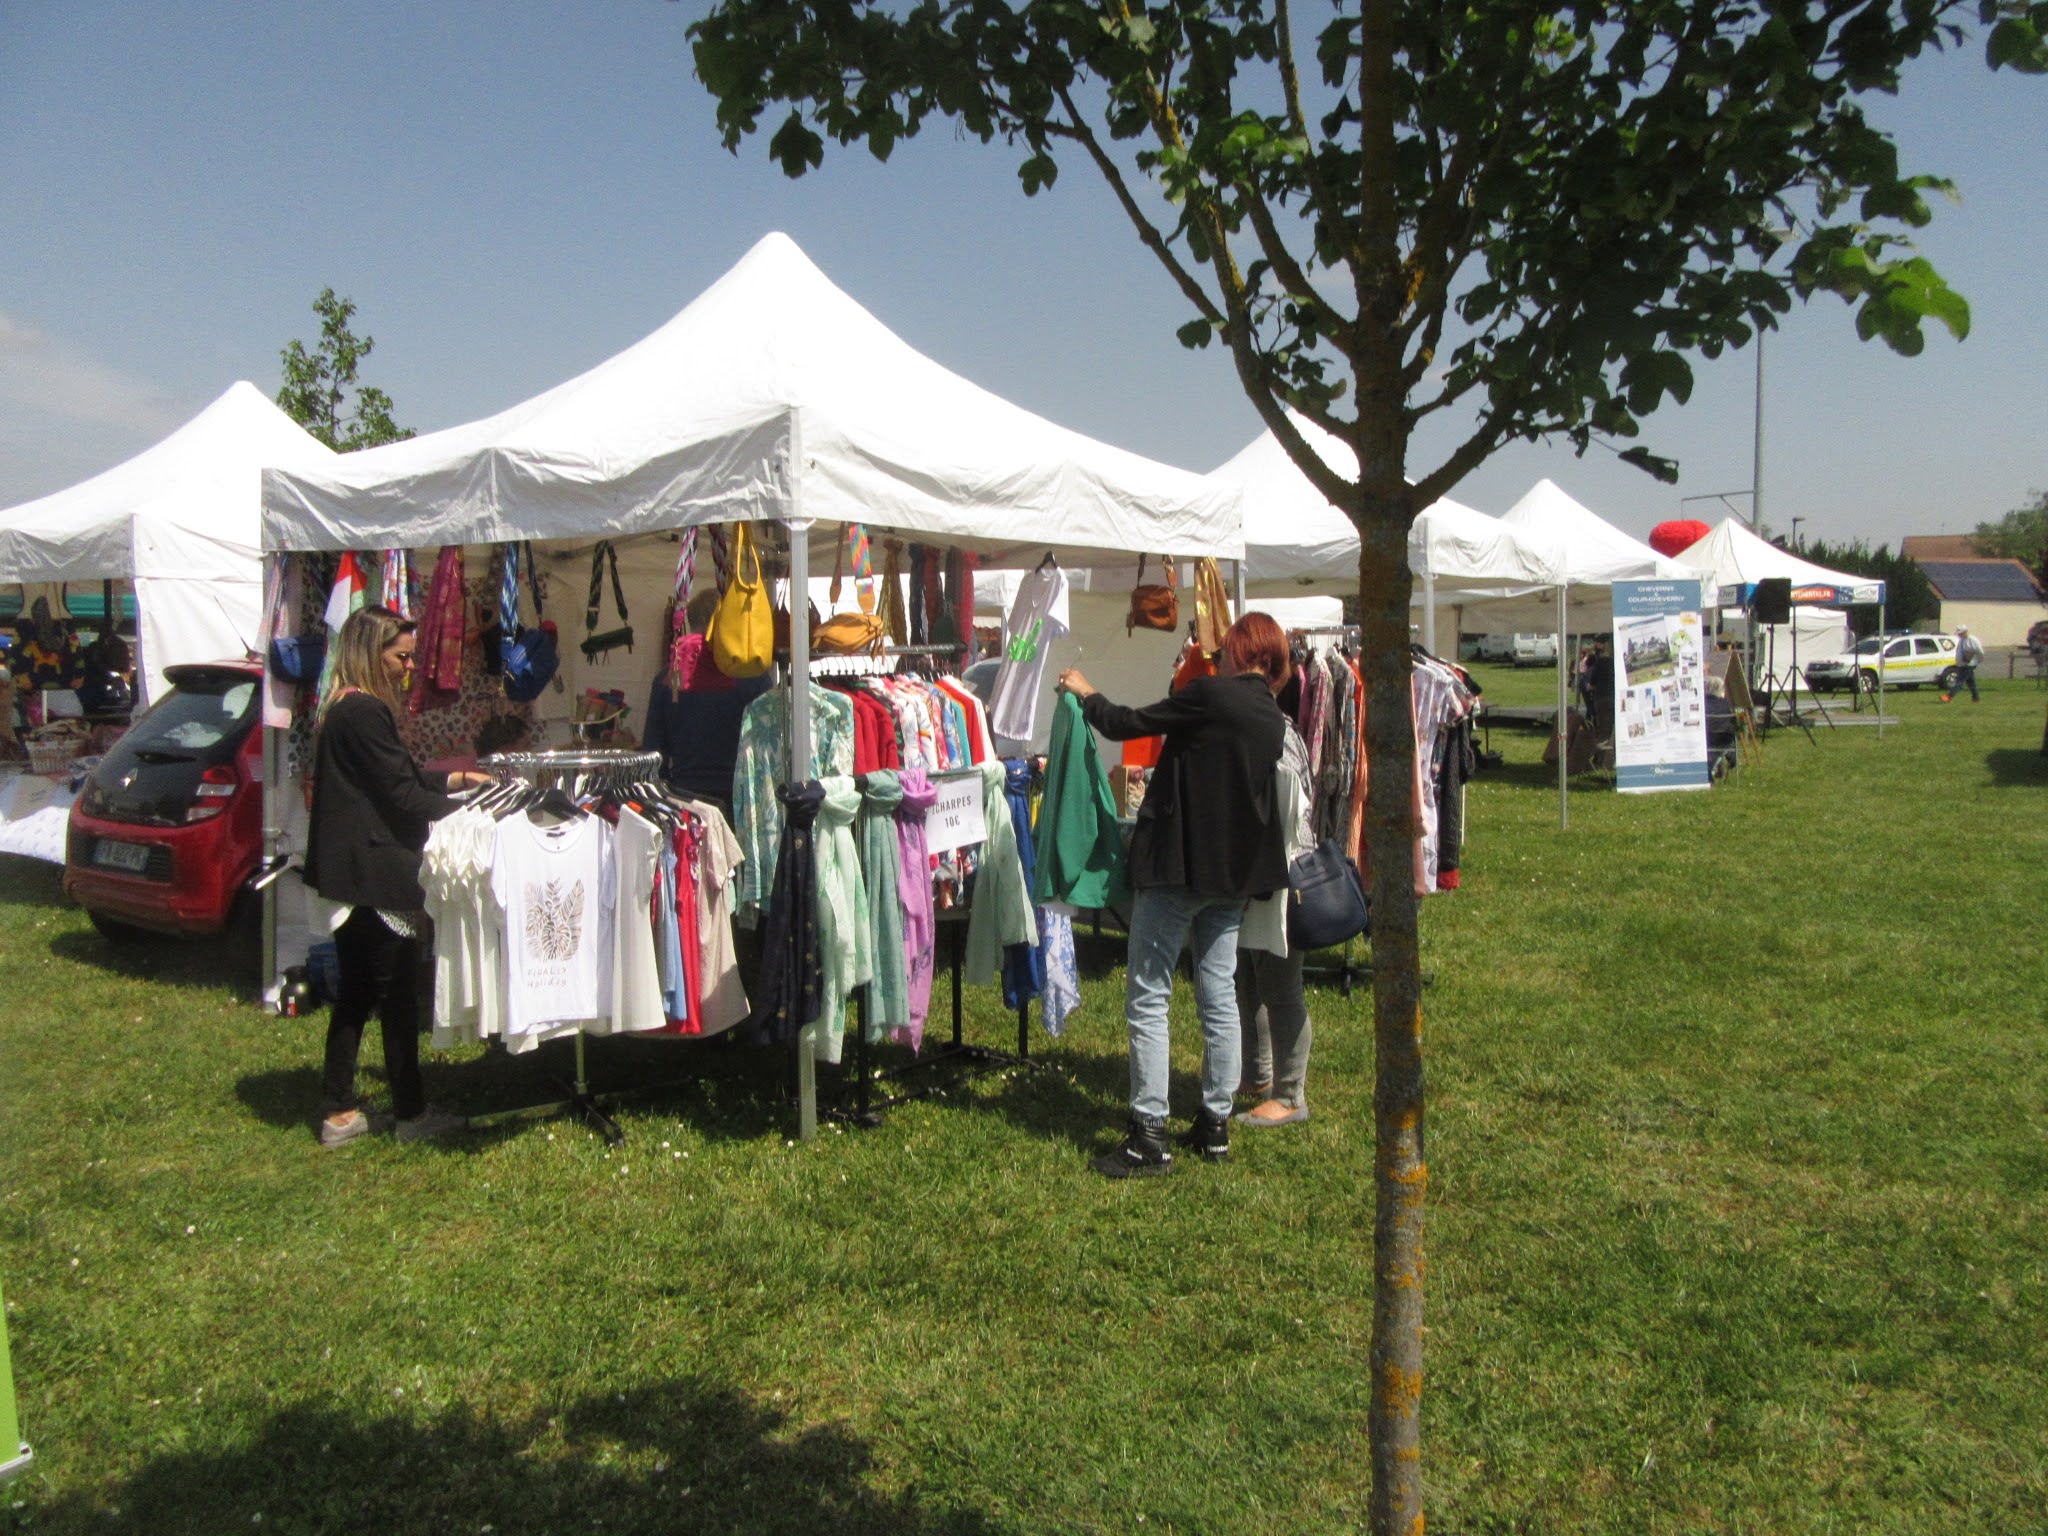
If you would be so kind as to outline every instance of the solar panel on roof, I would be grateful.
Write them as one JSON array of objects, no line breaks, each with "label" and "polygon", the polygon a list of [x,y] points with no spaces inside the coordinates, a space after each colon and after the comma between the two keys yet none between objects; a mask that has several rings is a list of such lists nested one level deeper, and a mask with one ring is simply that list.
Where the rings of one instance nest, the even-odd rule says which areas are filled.
[{"label": "solar panel on roof", "polygon": [[2025,568],[2016,561],[1923,561],[1919,564],[1940,596],[1947,601],[2003,601],[2037,603],[2041,601],[2040,591]]}]

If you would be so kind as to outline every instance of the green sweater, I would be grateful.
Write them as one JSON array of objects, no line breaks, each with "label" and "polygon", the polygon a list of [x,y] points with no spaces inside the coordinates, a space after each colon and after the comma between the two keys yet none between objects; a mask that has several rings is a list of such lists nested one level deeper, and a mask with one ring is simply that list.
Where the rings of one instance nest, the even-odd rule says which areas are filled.
[{"label": "green sweater", "polygon": [[1110,787],[1098,754],[1093,731],[1085,723],[1079,701],[1071,694],[1061,693],[1056,707],[1046,768],[1046,784],[1034,830],[1035,856],[1033,899],[1039,903],[1059,902],[1083,909],[1121,904],[1128,896],[1126,852]]}]

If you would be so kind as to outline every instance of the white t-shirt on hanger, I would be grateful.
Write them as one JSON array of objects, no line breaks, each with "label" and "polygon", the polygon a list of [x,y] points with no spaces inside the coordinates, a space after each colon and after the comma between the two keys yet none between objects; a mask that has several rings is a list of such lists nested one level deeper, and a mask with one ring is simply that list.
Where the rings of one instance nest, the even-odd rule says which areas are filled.
[{"label": "white t-shirt on hanger", "polygon": [[1053,643],[1070,631],[1067,575],[1055,562],[1046,562],[1024,576],[1003,626],[1004,657],[991,694],[989,729],[998,737],[1028,742],[1034,737],[1036,712]]},{"label": "white t-shirt on hanger", "polygon": [[613,929],[616,883],[612,827],[594,814],[543,827],[520,813],[499,824],[491,891],[502,916],[506,970],[504,994],[505,1034],[509,1037],[535,1034],[551,1026],[599,1021],[598,1028],[609,1030],[613,974]]}]

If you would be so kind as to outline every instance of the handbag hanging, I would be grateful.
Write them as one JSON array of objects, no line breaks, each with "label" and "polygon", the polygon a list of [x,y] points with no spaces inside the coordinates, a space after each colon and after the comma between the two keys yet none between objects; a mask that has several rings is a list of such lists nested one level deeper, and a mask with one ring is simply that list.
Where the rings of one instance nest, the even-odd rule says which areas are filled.
[{"label": "handbag hanging", "polygon": [[1179,628],[1179,608],[1176,590],[1178,572],[1172,559],[1163,557],[1165,585],[1147,584],[1144,580],[1147,556],[1141,553],[1136,582],[1131,592],[1126,622],[1127,637],[1139,627],[1169,632]]},{"label": "handbag hanging", "polygon": [[544,618],[540,585],[530,543],[524,545],[529,587],[533,598],[536,622],[532,627],[517,623],[517,586],[521,546],[508,545],[505,552],[505,570],[501,593],[500,629],[504,636],[499,647],[504,694],[514,702],[527,703],[537,698],[559,671],[559,645],[556,626]]},{"label": "handbag hanging", "polygon": [[[886,639],[886,622],[875,613],[875,596],[871,586],[858,580],[861,558],[857,557],[857,590],[858,612],[835,612],[822,623],[812,623],[811,646],[813,654],[821,656],[879,655]],[[847,539],[840,539],[835,556],[835,565],[827,597],[835,610],[840,598]],[[857,537],[865,546],[866,535],[859,525],[850,525],[847,538]]]},{"label": "handbag hanging", "polygon": [[775,640],[772,600],[763,581],[760,562],[748,523],[735,523],[731,543],[731,575],[706,633],[714,665],[727,677],[748,678],[764,675],[772,665]]},{"label": "handbag hanging", "polygon": [[[586,637],[579,646],[587,661],[595,661],[621,646],[631,653],[634,638],[623,595],[615,547],[610,540],[600,540],[594,548],[586,615]],[[619,626],[599,634],[596,628],[600,612],[603,579],[608,564]]]},{"label": "handbag hanging", "polygon": [[1290,951],[1300,952],[1333,947],[1370,932],[1369,903],[1359,872],[1335,838],[1328,838],[1290,864],[1288,874],[1287,932]]}]

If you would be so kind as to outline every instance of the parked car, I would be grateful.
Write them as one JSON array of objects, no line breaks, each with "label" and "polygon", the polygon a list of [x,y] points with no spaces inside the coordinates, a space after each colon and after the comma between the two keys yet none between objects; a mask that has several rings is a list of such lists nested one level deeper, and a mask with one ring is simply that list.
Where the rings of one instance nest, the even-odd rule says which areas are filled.
[{"label": "parked car", "polygon": [[1955,637],[1949,635],[1893,634],[1863,639],[1847,654],[1815,661],[1804,666],[1806,682],[1818,693],[1847,688],[1875,692],[1882,672],[1883,685],[1889,689],[1914,688],[1931,683],[1949,692],[1957,681]]},{"label": "parked car", "polygon": [[1555,666],[1558,658],[1556,637],[1551,634],[1518,634],[1512,636],[1511,660],[1515,666]]},{"label": "parked car", "polygon": [[253,660],[179,665],[166,669],[170,690],[138,718],[91,773],[69,817],[64,887],[102,933],[119,941],[155,934],[186,936],[218,935],[254,904],[240,899],[260,857],[262,817],[259,711],[262,668]]}]

